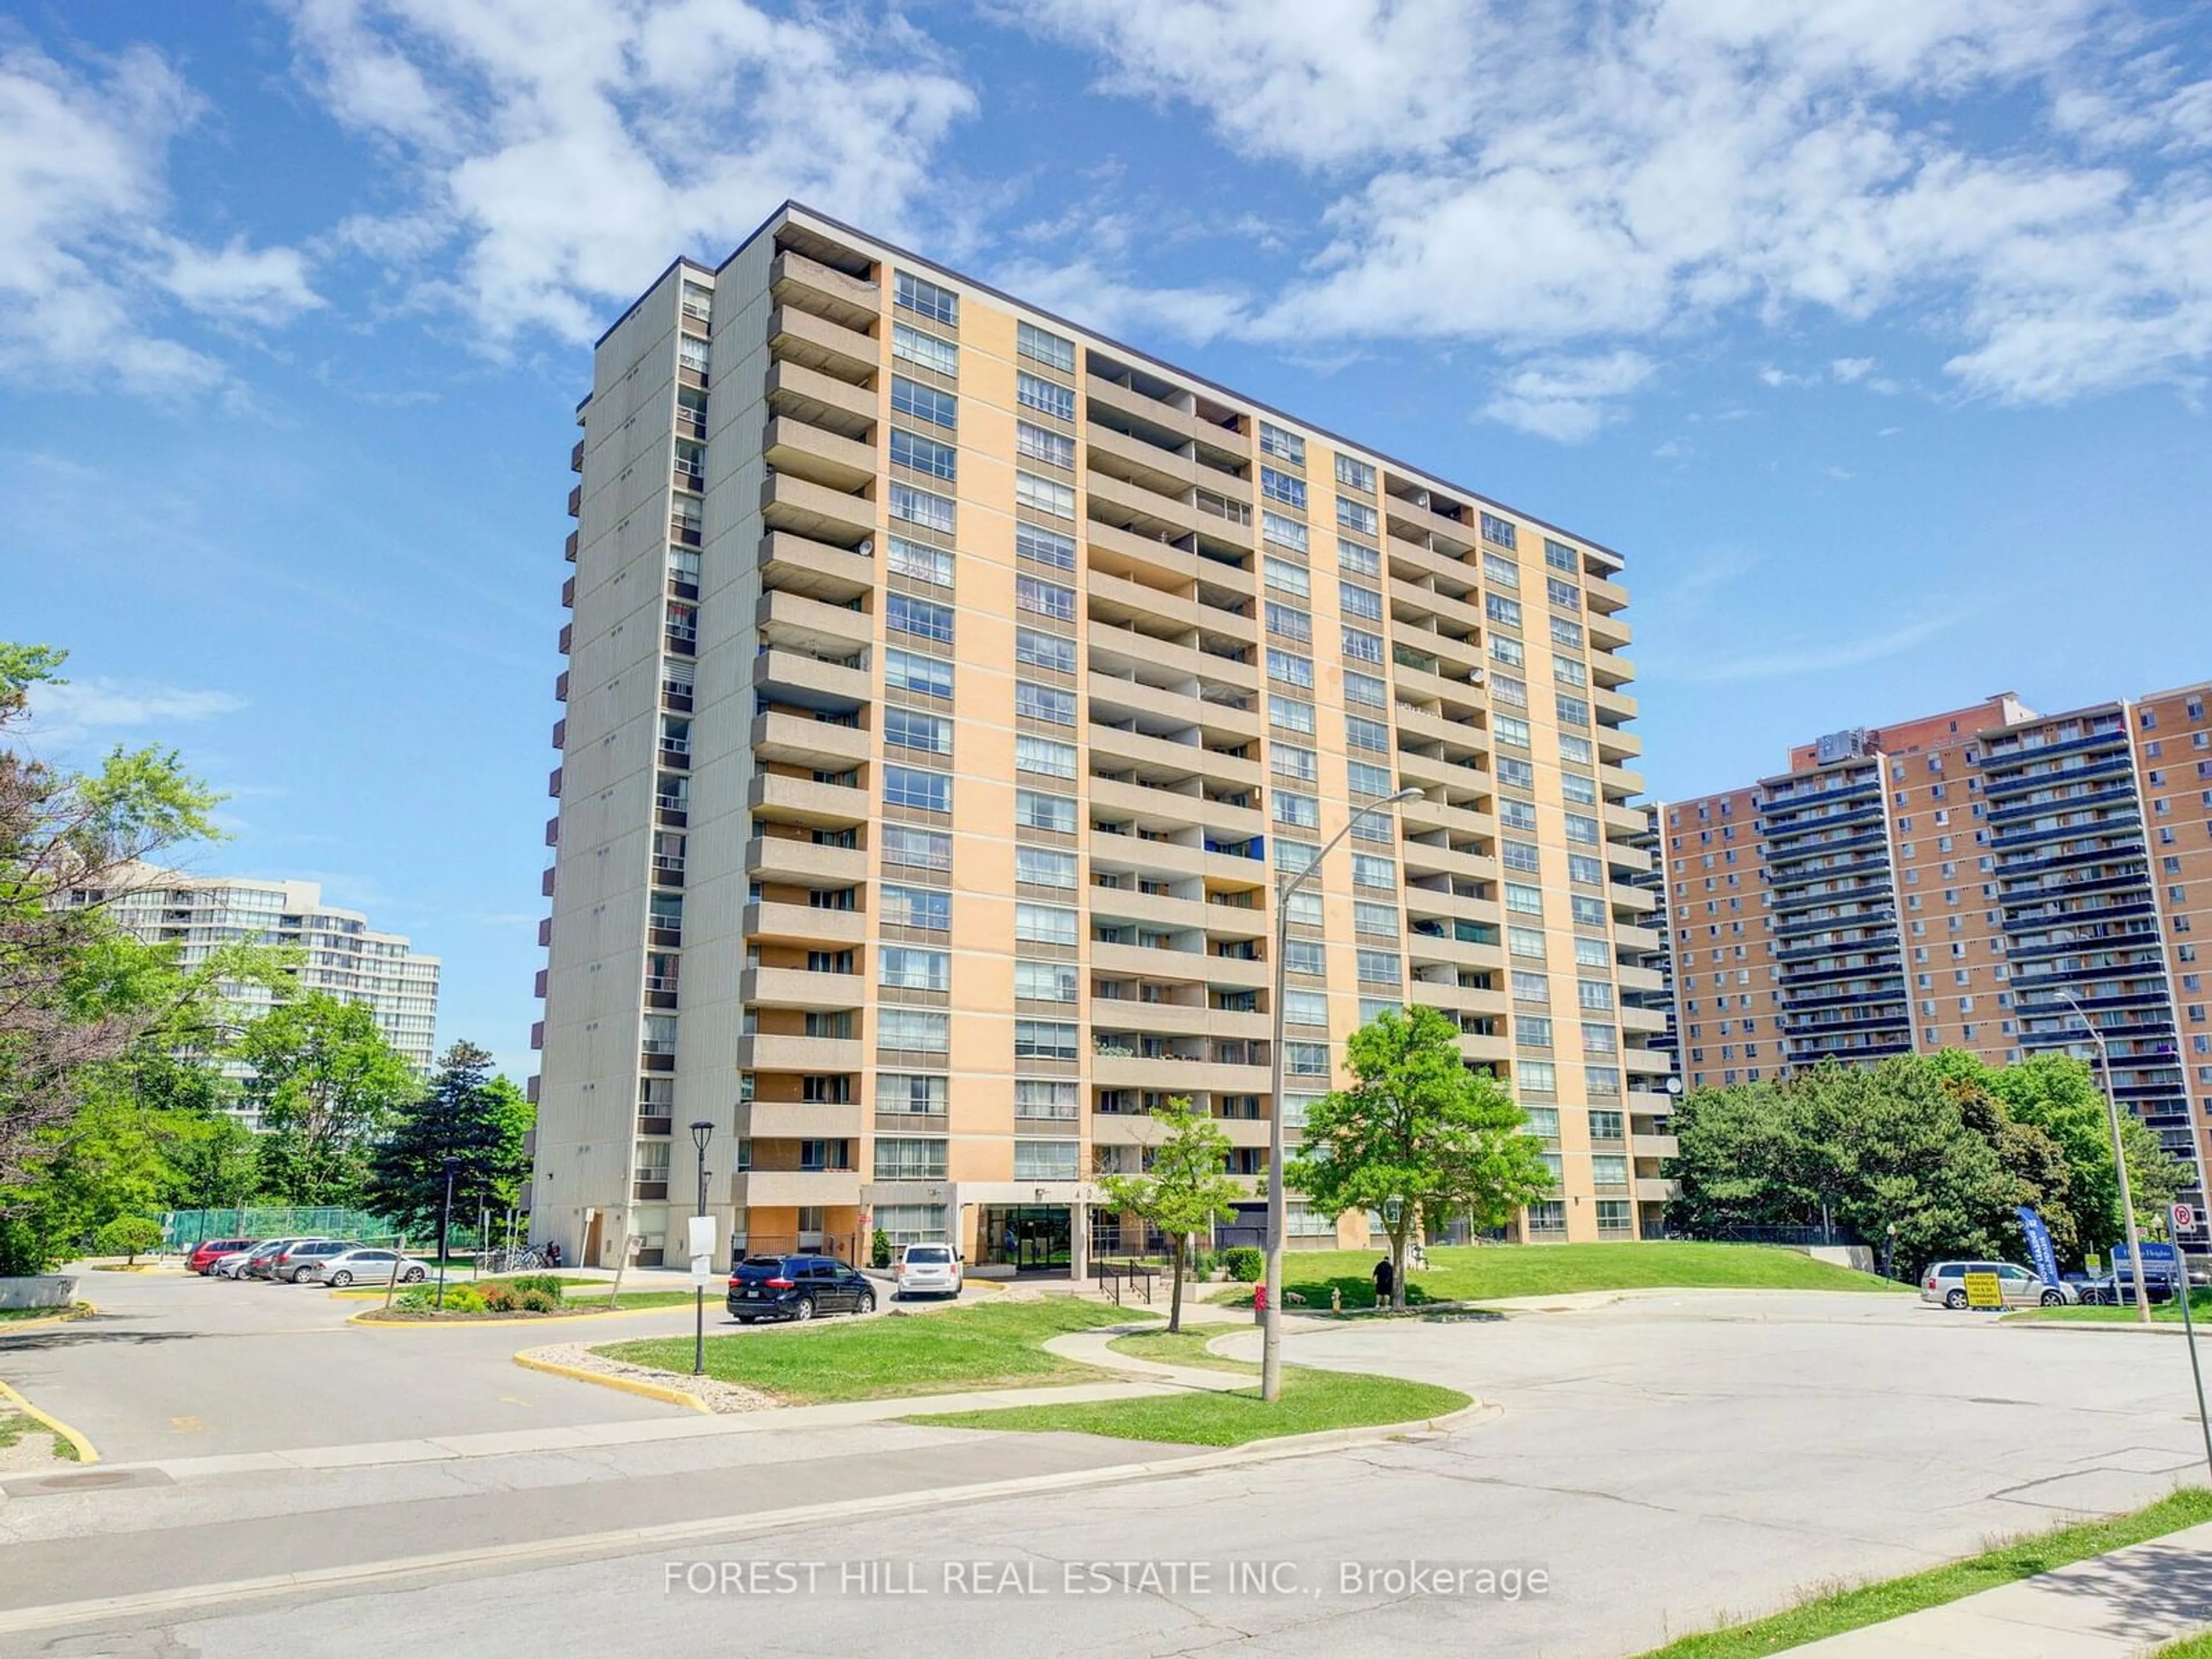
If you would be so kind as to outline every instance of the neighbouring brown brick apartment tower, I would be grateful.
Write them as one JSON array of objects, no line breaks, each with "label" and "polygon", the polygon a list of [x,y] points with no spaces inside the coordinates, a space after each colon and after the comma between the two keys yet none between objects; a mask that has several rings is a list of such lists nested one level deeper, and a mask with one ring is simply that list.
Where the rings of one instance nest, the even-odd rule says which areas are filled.
[{"label": "neighbouring brown brick apartment tower", "polygon": [[[599,342],[577,446],[554,795],[532,1215],[577,1261],[612,1261],[625,1235],[674,1261],[697,1178],[689,1125],[711,1122],[709,1204],[744,1249],[861,1250],[875,1228],[899,1241],[951,1238],[981,1266],[1069,1265],[1140,1244],[1097,1206],[1096,1175],[1137,1169],[1155,1103],[1188,1095],[1228,1133],[1235,1174],[1261,1176],[1271,1111],[1291,1127],[1336,1081],[1343,1038],[1376,1010],[1417,1000],[1454,1017],[1467,1060],[1507,1078],[1555,1150],[1561,1193],[1516,1223],[1532,1238],[1634,1237],[1657,1220],[1667,1056],[1644,1046],[1666,1016],[1634,1001],[1659,987],[1648,824],[1641,809],[1617,555],[1202,380],[799,206],[787,204],[716,270],[679,260]],[[1269,1098],[1274,877],[1306,865],[1352,812],[1406,783],[1429,792],[1348,838],[1287,920],[1285,1098]],[[1292,1242],[1335,1243],[1338,1226],[1293,1208]]]},{"label": "neighbouring brown brick apartment tower", "polygon": [[1975,707],[1877,729],[1844,731],[1791,751],[1790,771],[1744,789],[1660,805],[1661,856],[1680,1070],[1691,1088],[1759,1080],[1828,1058],[1853,1060],[1961,1047],[1999,1065],[2050,1050],[2094,1054],[2069,994],[2107,1041],[2116,1096],[2156,1132],[2167,1150],[2202,1170],[2202,1127],[2212,1104],[2212,1041],[2197,951],[2212,923],[2212,688],[2199,685],[2043,717],[2005,693]]}]

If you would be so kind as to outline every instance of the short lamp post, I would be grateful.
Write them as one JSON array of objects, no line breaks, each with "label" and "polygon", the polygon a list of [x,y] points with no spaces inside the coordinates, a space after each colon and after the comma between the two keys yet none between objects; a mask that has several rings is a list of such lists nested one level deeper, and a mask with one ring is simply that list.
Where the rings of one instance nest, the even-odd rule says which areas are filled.
[{"label": "short lamp post", "polygon": [[1274,937],[1273,992],[1271,1012],[1271,1095],[1263,1339],[1262,1398],[1267,1403],[1279,1400],[1281,1383],[1281,1332],[1284,1255],[1286,1226],[1284,1119],[1285,954],[1289,909],[1291,898],[1316,876],[1325,858],[1364,818],[1425,793],[1422,788],[1409,786],[1376,801],[1355,808],[1345,825],[1300,872],[1279,887]]},{"label": "short lamp post", "polygon": [[[2121,1123],[2111,1073],[2109,1052],[2101,1030],[2087,1015],[2071,993],[2061,990],[2057,994],[2085,1025],[2097,1052],[2098,1067],[2107,1110],[2120,1202],[2129,1248],[2135,1300],[2140,1321],[2147,1326],[2151,1319],[2145,1285],[2140,1240],[2132,1204],[2130,1182],[2125,1162]],[[2185,1271],[2182,1275],[2184,1296],[2187,1294]]]},{"label": "short lamp post", "polygon": [[460,1161],[457,1157],[447,1156],[442,1163],[443,1190],[438,1237],[439,1275],[434,1305],[441,1310],[443,1292],[446,1286],[447,1262],[454,1179]]},{"label": "short lamp post", "polygon": [[[697,1154],[696,1218],[704,1218],[707,1213],[707,1173],[704,1157],[714,1127],[710,1121],[700,1120],[689,1126]],[[704,1278],[695,1262],[695,1351],[694,1376],[703,1376]]]}]

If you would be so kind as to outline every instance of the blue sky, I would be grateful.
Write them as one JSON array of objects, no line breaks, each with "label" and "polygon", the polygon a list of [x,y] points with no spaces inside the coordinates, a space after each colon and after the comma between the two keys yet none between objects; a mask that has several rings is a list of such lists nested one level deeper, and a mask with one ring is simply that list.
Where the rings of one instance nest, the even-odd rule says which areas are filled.
[{"label": "blue sky", "polygon": [[12,5],[0,19],[0,635],[66,645],[75,683],[41,706],[40,742],[67,757],[118,742],[171,744],[223,789],[233,838],[198,867],[308,877],[447,960],[441,1039],[469,1036],[526,1072],[569,447],[592,337],[679,251],[713,262],[790,195],[1618,549],[1627,557],[1650,786],[1676,796],[1747,781],[1807,736],[2017,692],[2043,709],[2207,678],[2212,455],[2202,395],[2212,363],[2212,24],[2197,7],[2075,0],[1677,0],[1537,8],[1465,0],[1058,0],[885,7],[642,0],[210,0],[191,7]]}]

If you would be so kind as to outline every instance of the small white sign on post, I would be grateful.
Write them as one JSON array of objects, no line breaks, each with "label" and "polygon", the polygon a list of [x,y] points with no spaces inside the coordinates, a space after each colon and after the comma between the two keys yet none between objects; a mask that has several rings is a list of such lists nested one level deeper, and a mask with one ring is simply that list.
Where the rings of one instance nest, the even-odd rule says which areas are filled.
[{"label": "small white sign on post", "polygon": [[2170,1216],[2172,1231],[2177,1238],[2182,1232],[2194,1230],[2197,1220],[2193,1207],[2187,1203],[2176,1203],[2171,1206]]},{"label": "small white sign on post", "polygon": [[688,1240],[691,1273],[695,1286],[705,1287],[712,1277],[716,1240],[715,1219],[711,1216],[695,1216],[688,1219]]}]

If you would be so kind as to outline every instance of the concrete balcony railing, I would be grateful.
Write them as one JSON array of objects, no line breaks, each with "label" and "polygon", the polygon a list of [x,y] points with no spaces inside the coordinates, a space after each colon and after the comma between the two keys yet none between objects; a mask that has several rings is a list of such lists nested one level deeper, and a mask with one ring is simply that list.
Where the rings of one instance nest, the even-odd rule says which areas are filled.
[{"label": "concrete balcony railing", "polygon": [[867,441],[872,434],[878,413],[877,393],[797,362],[781,362],[770,365],[764,385],[771,409],[781,416],[791,416],[853,439]]},{"label": "concrete balcony railing", "polygon": [[881,363],[881,344],[871,334],[787,305],[771,313],[767,331],[771,350],[777,359],[799,363],[835,378],[856,384],[867,382],[877,374]]},{"label": "concrete balcony railing", "polygon": [[874,561],[870,556],[787,532],[772,532],[763,537],[759,544],[760,573],[764,587],[802,594],[835,605],[868,593],[875,586],[878,573]]},{"label": "concrete balcony railing", "polygon": [[1610,836],[1641,836],[1650,832],[1649,820],[1642,809],[1607,802],[1601,809],[1602,820]]},{"label": "concrete balcony railing", "polygon": [[1620,1025],[1624,1031],[1650,1035],[1664,1032],[1667,1025],[1667,1017],[1662,1010],[1632,1006],[1623,1006],[1618,1011]]},{"label": "concrete balcony railing", "polygon": [[1380,503],[1381,511],[1395,535],[1402,528],[1413,539],[1426,535],[1447,548],[1463,551],[1475,548],[1479,540],[1476,527],[1395,495],[1384,495]]},{"label": "concrete balcony railing", "polygon": [[1601,686],[1591,687],[1590,696],[1593,705],[1600,715],[1619,722],[1637,719],[1640,713],[1640,704],[1635,697],[1622,692]]},{"label": "concrete balcony railing", "polygon": [[1647,1201],[1669,1201],[1681,1196],[1682,1184],[1677,1180],[1638,1176],[1632,1182],[1633,1194],[1638,1200]]},{"label": "concrete balcony railing", "polygon": [[1487,627],[1486,619],[1479,605],[1395,577],[1389,581],[1389,596],[1395,616],[1402,621],[1407,614],[1432,616],[1475,630]]},{"label": "concrete balcony railing", "polygon": [[844,827],[865,823],[870,816],[871,802],[868,792],[860,788],[774,774],[758,773],[751,779],[748,793],[748,807],[756,816],[771,820],[819,827]]},{"label": "concrete balcony railing", "polygon": [[1502,944],[1423,934],[1408,931],[1402,943],[1408,961],[1417,965],[1437,964],[1489,969],[1494,972],[1504,969],[1505,957]]},{"label": "concrete balcony railing", "polygon": [[755,622],[772,646],[783,646],[806,652],[842,656],[857,654],[872,644],[874,619],[866,612],[826,603],[803,594],[773,591],[761,594],[755,609]]},{"label": "concrete balcony railing", "polygon": [[822,1207],[831,1208],[857,1206],[860,1201],[861,1177],[858,1170],[809,1171],[757,1170],[731,1176],[728,1200],[736,1206],[752,1209]]},{"label": "concrete balcony railing", "polygon": [[1631,1047],[1622,1049],[1620,1058],[1623,1068],[1629,1073],[1644,1076],[1664,1077],[1674,1070],[1671,1057],[1664,1051]]},{"label": "concrete balcony railing", "polygon": [[1161,676],[1170,673],[1188,676],[1194,681],[1202,677],[1233,687],[1256,700],[1261,688],[1258,664],[1231,660],[1127,627],[1117,626],[1094,617],[1088,628],[1091,668],[1118,675],[1124,665],[1142,664]]},{"label": "concrete balcony railing", "polygon": [[1182,438],[1201,441],[1213,449],[1239,455],[1249,455],[1250,438],[1240,431],[1224,428],[1186,410],[1095,374],[1087,374],[1083,380],[1083,393],[1103,407],[1132,417],[1134,421]]},{"label": "concrete balcony railing", "polygon": [[1515,1050],[1505,1036],[1463,1033],[1459,1036],[1459,1048],[1463,1060],[1481,1062],[1508,1062],[1515,1058]]},{"label": "concrete balcony railing", "polygon": [[1440,873],[1457,879],[1496,882],[1501,878],[1500,866],[1495,856],[1462,852],[1416,842],[1401,842],[1396,850],[1408,877]]},{"label": "concrete balcony railing", "polygon": [[1267,1093],[1271,1085],[1270,1071],[1267,1065],[1240,1065],[1206,1060],[1094,1054],[1091,1058],[1091,1083],[1097,1087],[1160,1090],[1170,1094],[1212,1093]]},{"label": "concrete balcony railing", "polygon": [[1412,980],[1403,986],[1403,997],[1406,1004],[1433,1007],[1453,1014],[1470,1014],[1503,1018],[1510,1012],[1510,999],[1507,993],[1499,989]]},{"label": "concrete balcony railing", "polygon": [[820,1073],[858,1072],[864,1065],[864,1046],[860,1041],[784,1034],[759,1034],[738,1039],[737,1063],[738,1069]]},{"label": "concrete balcony railing", "polygon": [[[1148,946],[1111,944],[1093,940],[1088,946],[1088,963],[1093,975],[1100,978],[1139,977],[1154,981],[1196,984],[1214,981],[1212,970],[1219,960],[1197,950],[1173,950]],[[1101,1002],[1103,1006],[1121,1006],[1120,1003]]]},{"label": "concrete balcony railing", "polygon": [[[1086,781],[1089,803],[1104,816],[1130,815],[1140,827],[1168,831],[1194,829],[1201,822],[1207,804],[1194,786],[1187,789],[1170,789],[1095,777]],[[1137,842],[1130,854],[1136,857],[1138,848],[1149,851],[1159,848],[1159,844]],[[1112,848],[1120,845],[1118,837],[1107,844]]]},{"label": "concrete balcony railing", "polygon": [[[1168,624],[1193,631],[1218,626],[1218,613],[1188,597],[1103,571],[1092,570],[1085,586],[1091,615],[1112,622],[1136,616],[1155,624]],[[1253,632],[1250,618],[1236,619],[1242,637]]]},{"label": "concrete balcony railing", "polygon": [[1109,888],[1095,884],[1082,890],[1084,902],[1091,916],[1103,921],[1127,921],[1168,929],[1199,929],[1206,927],[1207,912],[1213,908],[1195,897],[1186,898],[1146,893],[1133,889]]},{"label": "concrete balcony railing", "polygon": [[1499,925],[1504,918],[1499,896],[1494,893],[1487,897],[1411,885],[1404,888],[1404,903],[1407,917],[1417,919],[1437,918]]},{"label": "concrete balcony railing", "polygon": [[1628,886],[1615,881],[1607,887],[1607,900],[1616,914],[1626,914],[1632,917],[1648,915],[1657,909],[1658,899],[1656,893],[1649,889]]},{"label": "concrete balcony railing", "polygon": [[842,271],[794,251],[779,252],[770,267],[770,294],[781,304],[800,304],[864,325],[881,310],[882,295],[876,281]]},{"label": "concrete balcony railing", "polygon": [[[1395,712],[1400,733],[1417,740],[1437,742],[1465,752],[1488,753],[1492,748],[1491,733],[1468,720],[1455,720],[1441,714],[1400,703]],[[1396,672],[1401,677],[1421,672],[1401,667]],[[1422,676],[1425,680],[1434,677]]]},{"label": "concrete balcony railing", "polygon": [[791,474],[777,472],[762,483],[760,501],[764,521],[769,529],[790,531],[810,538],[850,548],[876,535],[877,507],[875,501]]},{"label": "concrete balcony railing", "polygon": [[1633,1133],[1630,1139],[1630,1152],[1637,1158],[1662,1159],[1680,1156],[1679,1139],[1673,1134],[1645,1133]]},{"label": "concrete balcony railing", "polygon": [[864,944],[866,938],[867,916],[862,912],[763,900],[744,907],[742,929],[748,939],[836,947]]},{"label": "concrete balcony railing", "polygon": [[1386,553],[1394,573],[1402,578],[1431,576],[1462,585],[1470,584],[1480,574],[1475,566],[1468,563],[1462,553],[1445,549],[1428,547],[1401,526],[1391,525],[1386,542]]},{"label": "concrete balcony railing", "polygon": [[1091,465],[1119,478],[1133,480],[1148,488],[1175,493],[1201,485],[1226,495],[1242,496],[1249,493],[1249,481],[1233,478],[1200,465],[1193,458],[1094,422],[1085,429]]},{"label": "concrete balcony railing", "polygon": [[1627,648],[1632,643],[1632,630],[1624,616],[1586,612],[1585,617],[1586,629],[1589,643],[1598,650],[1611,652]]},{"label": "concrete balcony railing", "polygon": [[1264,776],[1257,759],[1242,759],[1213,752],[1195,743],[1182,743],[1094,722],[1082,730],[1095,760],[1112,765],[1131,765],[1145,775],[1160,777],[1206,777],[1226,786],[1258,788]]},{"label": "concrete balcony railing", "polygon": [[1623,992],[1655,992],[1663,989],[1666,977],[1656,969],[1641,966],[1624,964],[1618,967],[1615,971],[1618,984]]},{"label": "concrete balcony railing", "polygon": [[1613,930],[1615,944],[1621,949],[1654,953],[1664,947],[1664,939],[1658,930],[1629,924],[1617,921]]},{"label": "concrete balcony railing", "polygon": [[802,478],[848,494],[865,489],[878,475],[878,453],[873,446],[787,416],[777,416],[768,422],[763,441],[764,459],[781,475]]},{"label": "concrete balcony railing", "polygon": [[1271,1035],[1270,1017],[1259,1012],[1234,1012],[1210,1008],[1201,1001],[1188,1003],[1149,1002],[1136,998],[1112,998],[1092,995],[1088,1013],[1093,1027],[1136,1033],[1265,1040]]},{"label": "concrete balcony railing", "polygon": [[1611,613],[1626,607],[1630,601],[1626,589],[1610,580],[1586,574],[1583,584],[1589,610]]},{"label": "concrete balcony railing", "polygon": [[756,880],[812,886],[833,886],[866,880],[868,872],[868,855],[865,849],[821,845],[805,839],[781,836],[759,836],[746,842],[744,859],[746,874]]},{"label": "concrete balcony railing", "polygon": [[753,683],[756,690],[779,700],[855,708],[869,701],[872,695],[872,684],[866,670],[848,666],[800,651],[771,649],[755,657]]},{"label": "concrete balcony railing", "polygon": [[744,970],[741,976],[739,996],[743,1002],[762,1007],[816,1011],[857,1010],[868,1000],[872,992],[866,977],[860,973],[830,973],[787,968],[757,968]]},{"label": "concrete balcony railing", "polygon": [[864,1131],[865,1113],[860,1103],[815,1103],[758,1100],[737,1109],[736,1133],[757,1139],[842,1139],[859,1137]]},{"label": "concrete balcony railing", "polygon": [[[1207,856],[1200,847],[1094,831],[1089,840],[1092,871],[1124,872],[1143,879],[1177,881],[1206,874]],[[1094,811],[1102,805],[1096,790],[1091,796]]]},{"label": "concrete balcony railing", "polygon": [[1115,571],[1134,567],[1160,582],[1174,585],[1177,591],[1187,591],[1202,574],[1200,556],[1156,537],[1140,536],[1094,519],[1085,525],[1084,533],[1092,550],[1092,569],[1095,574],[1109,566]]},{"label": "concrete balcony railing", "polygon": [[764,762],[807,766],[825,771],[837,771],[866,763],[871,757],[871,734],[866,731],[793,713],[773,711],[757,716],[750,726],[750,741],[757,758]]}]

